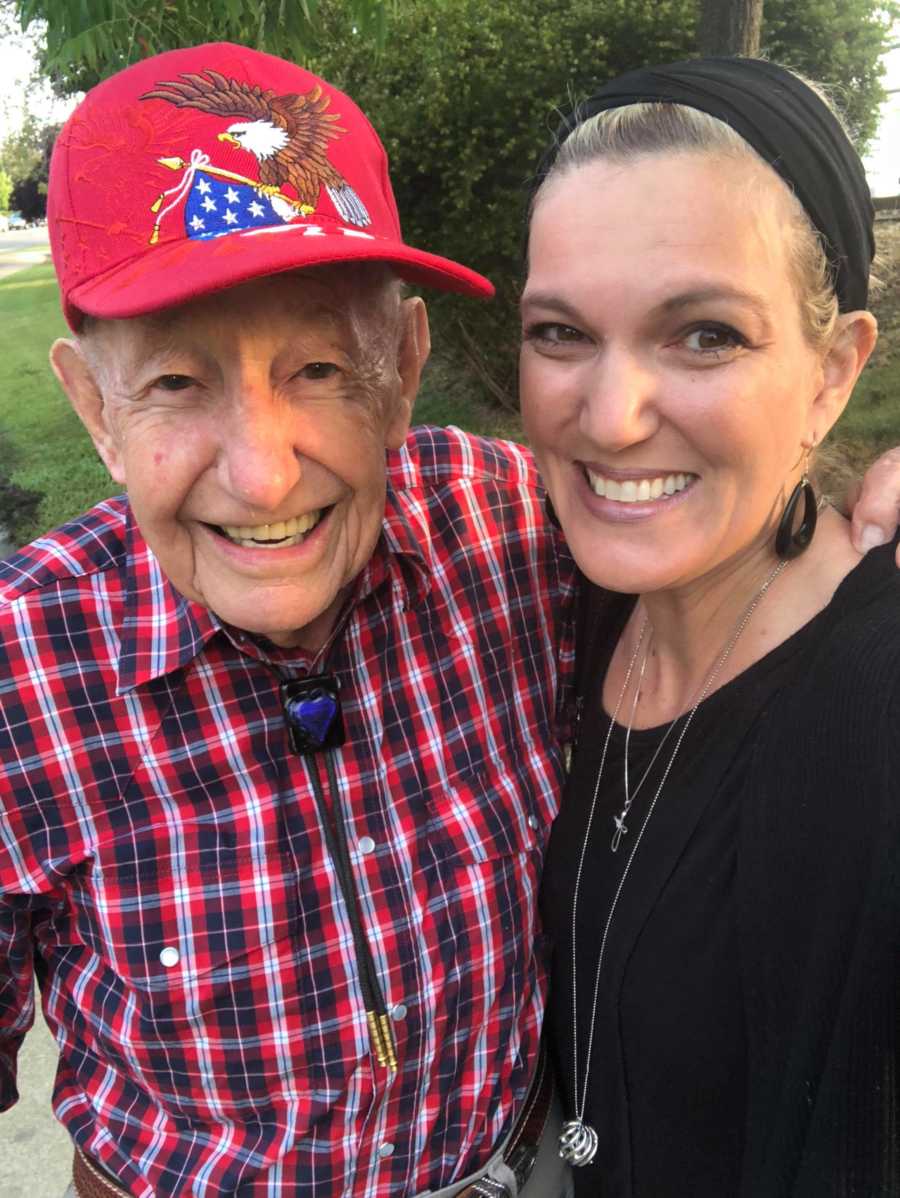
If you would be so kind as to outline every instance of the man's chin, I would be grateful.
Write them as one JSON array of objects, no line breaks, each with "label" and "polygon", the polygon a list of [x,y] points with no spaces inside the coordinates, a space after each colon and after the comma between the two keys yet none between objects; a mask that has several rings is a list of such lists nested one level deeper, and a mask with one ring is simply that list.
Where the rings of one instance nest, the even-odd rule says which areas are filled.
[{"label": "man's chin", "polygon": [[273,597],[266,594],[266,588],[258,588],[236,603],[233,595],[209,595],[200,601],[210,608],[222,622],[243,634],[255,637],[263,637],[282,648],[300,647],[315,651],[324,643],[334,626],[336,616],[341,606],[341,594],[319,605],[298,605],[296,601],[285,603],[283,594]]}]

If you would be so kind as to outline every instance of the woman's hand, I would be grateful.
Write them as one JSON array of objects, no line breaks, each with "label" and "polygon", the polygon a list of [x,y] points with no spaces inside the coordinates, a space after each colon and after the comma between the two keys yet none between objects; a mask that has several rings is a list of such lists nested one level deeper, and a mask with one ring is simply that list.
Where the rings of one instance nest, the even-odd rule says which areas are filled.
[{"label": "woman's hand", "polygon": [[[854,546],[861,554],[892,539],[900,522],[900,447],[895,447],[885,453],[872,464],[861,483],[852,489],[847,498],[848,508],[851,512],[851,535]],[[897,563],[900,567],[900,547],[897,548]]]}]

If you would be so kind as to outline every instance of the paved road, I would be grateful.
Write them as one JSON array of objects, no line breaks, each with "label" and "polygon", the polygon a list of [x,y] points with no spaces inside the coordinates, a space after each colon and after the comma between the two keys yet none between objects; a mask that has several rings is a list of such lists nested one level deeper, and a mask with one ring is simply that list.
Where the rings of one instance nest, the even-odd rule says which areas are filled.
[{"label": "paved road", "polygon": [[[39,264],[48,260],[50,251],[49,240],[46,227],[33,229],[13,230],[6,232],[0,232],[0,279],[28,266]],[[0,1188],[0,1198],[7,1197]]]},{"label": "paved road", "polygon": [[50,1100],[57,1059],[56,1046],[43,1021],[39,1020],[26,1039],[19,1057],[19,1101],[11,1110],[0,1114],[0,1198],[61,1198],[71,1177],[72,1152],[68,1135],[52,1116]]},{"label": "paved road", "polygon": [[[19,1059],[19,1081],[20,1101],[13,1109],[0,1115],[0,1198],[61,1198],[71,1175],[71,1152],[68,1136],[52,1117],[50,1100],[57,1059],[56,1047],[43,1021],[39,1019],[26,1040]],[[28,266],[44,262],[50,253],[46,228],[0,233],[0,279]]]}]

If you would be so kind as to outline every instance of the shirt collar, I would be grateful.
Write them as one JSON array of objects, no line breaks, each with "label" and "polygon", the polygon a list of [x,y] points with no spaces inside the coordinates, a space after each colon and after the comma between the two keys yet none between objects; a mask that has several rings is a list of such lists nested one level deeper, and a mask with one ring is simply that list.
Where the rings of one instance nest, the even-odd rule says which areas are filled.
[{"label": "shirt collar", "polygon": [[118,668],[117,694],[121,695],[139,685],[172,672],[191,661],[221,627],[215,615],[202,605],[185,598],[169,581],[136,525],[130,505],[127,514],[126,539],[125,593]]},{"label": "shirt collar", "polygon": [[[130,505],[127,512],[125,597],[118,666],[117,694],[121,695],[142,684],[172,672],[188,664],[223,627],[217,616],[203,605],[185,598],[171,583],[137,527]],[[420,604],[431,590],[431,542],[424,511],[410,509],[389,485],[382,532],[371,559],[359,577],[353,601],[357,604],[390,579],[396,602],[405,610]]]},{"label": "shirt collar", "polygon": [[396,489],[388,483],[382,534],[371,559],[362,573],[357,595],[361,598],[373,591],[387,579],[391,579],[396,600],[405,611],[423,602],[430,592],[433,567],[431,534],[424,505],[418,506],[412,501],[410,493],[402,489]]}]

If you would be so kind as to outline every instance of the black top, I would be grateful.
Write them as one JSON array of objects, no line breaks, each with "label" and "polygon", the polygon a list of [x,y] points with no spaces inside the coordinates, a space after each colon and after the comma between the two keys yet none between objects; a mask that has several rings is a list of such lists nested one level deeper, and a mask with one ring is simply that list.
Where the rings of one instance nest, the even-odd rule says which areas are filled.
[{"label": "black top", "polygon": [[[599,986],[585,1120],[598,1130],[600,1145],[594,1165],[575,1170],[576,1195],[594,1198],[719,1198],[736,1194],[893,1194],[867,1180],[863,1189],[848,1189],[838,1176],[861,1168],[837,1158],[862,1153],[875,1178],[896,1177],[896,1085],[875,1089],[882,1064],[896,1059],[896,1040],[884,1017],[865,1047],[854,1104],[869,1128],[857,1137],[849,1126],[830,1139],[830,1160],[814,1164],[808,1192],[797,1186],[813,1113],[808,1096],[821,1085],[806,1059],[795,1077],[788,1057],[762,1062],[774,1042],[794,1045],[806,987],[814,1004],[823,998],[816,970],[798,966],[821,922],[824,892],[813,896],[789,935],[782,907],[795,902],[791,873],[815,868],[828,877],[828,859],[808,860],[816,839],[789,825],[773,844],[768,805],[787,805],[823,818],[817,831],[832,854],[841,844],[825,829],[835,811],[838,827],[857,818],[847,813],[847,787],[827,761],[847,759],[845,701],[869,713],[864,760],[851,770],[855,783],[877,787],[873,821],[858,820],[863,856],[850,871],[847,898],[883,882],[891,893],[888,950],[880,982],[897,1012],[897,868],[881,877],[872,857],[889,831],[897,845],[897,789],[885,785],[885,769],[900,777],[900,588],[889,551],[881,551],[851,572],[825,611],[755,665],[711,695],[696,712],[645,830],[641,831],[684,721],[677,720],[632,805],[621,847],[612,854],[613,817],[622,809],[624,728],[613,728],[582,875],[577,922],[578,1087],[583,1084],[598,954],[613,900],[636,839],[642,835],[609,926]],[[600,696],[610,657],[634,600],[593,592],[593,624],[602,629],[578,667],[587,684],[579,741],[561,813],[553,832],[544,880],[544,918],[554,945],[550,1021],[566,1117],[573,1117],[572,903],[576,874],[609,721]],[[632,732],[629,762],[632,793],[667,729]],[[762,963],[781,959],[795,991],[785,1006],[761,987]],[[854,933],[823,947],[822,967],[831,985],[854,951]],[[826,768],[809,788],[789,777],[807,754]],[[834,1029],[835,1007],[823,1028],[802,1024],[803,1034],[821,1049]],[[783,1111],[771,1109],[771,1087],[785,1095]],[[780,892],[763,875],[777,867]],[[770,1097],[759,1110],[755,1090],[768,1090]],[[800,684],[813,687],[811,702],[799,695]],[[870,1145],[872,1118],[883,1122]],[[894,1131],[884,1120],[894,1110]]]}]

